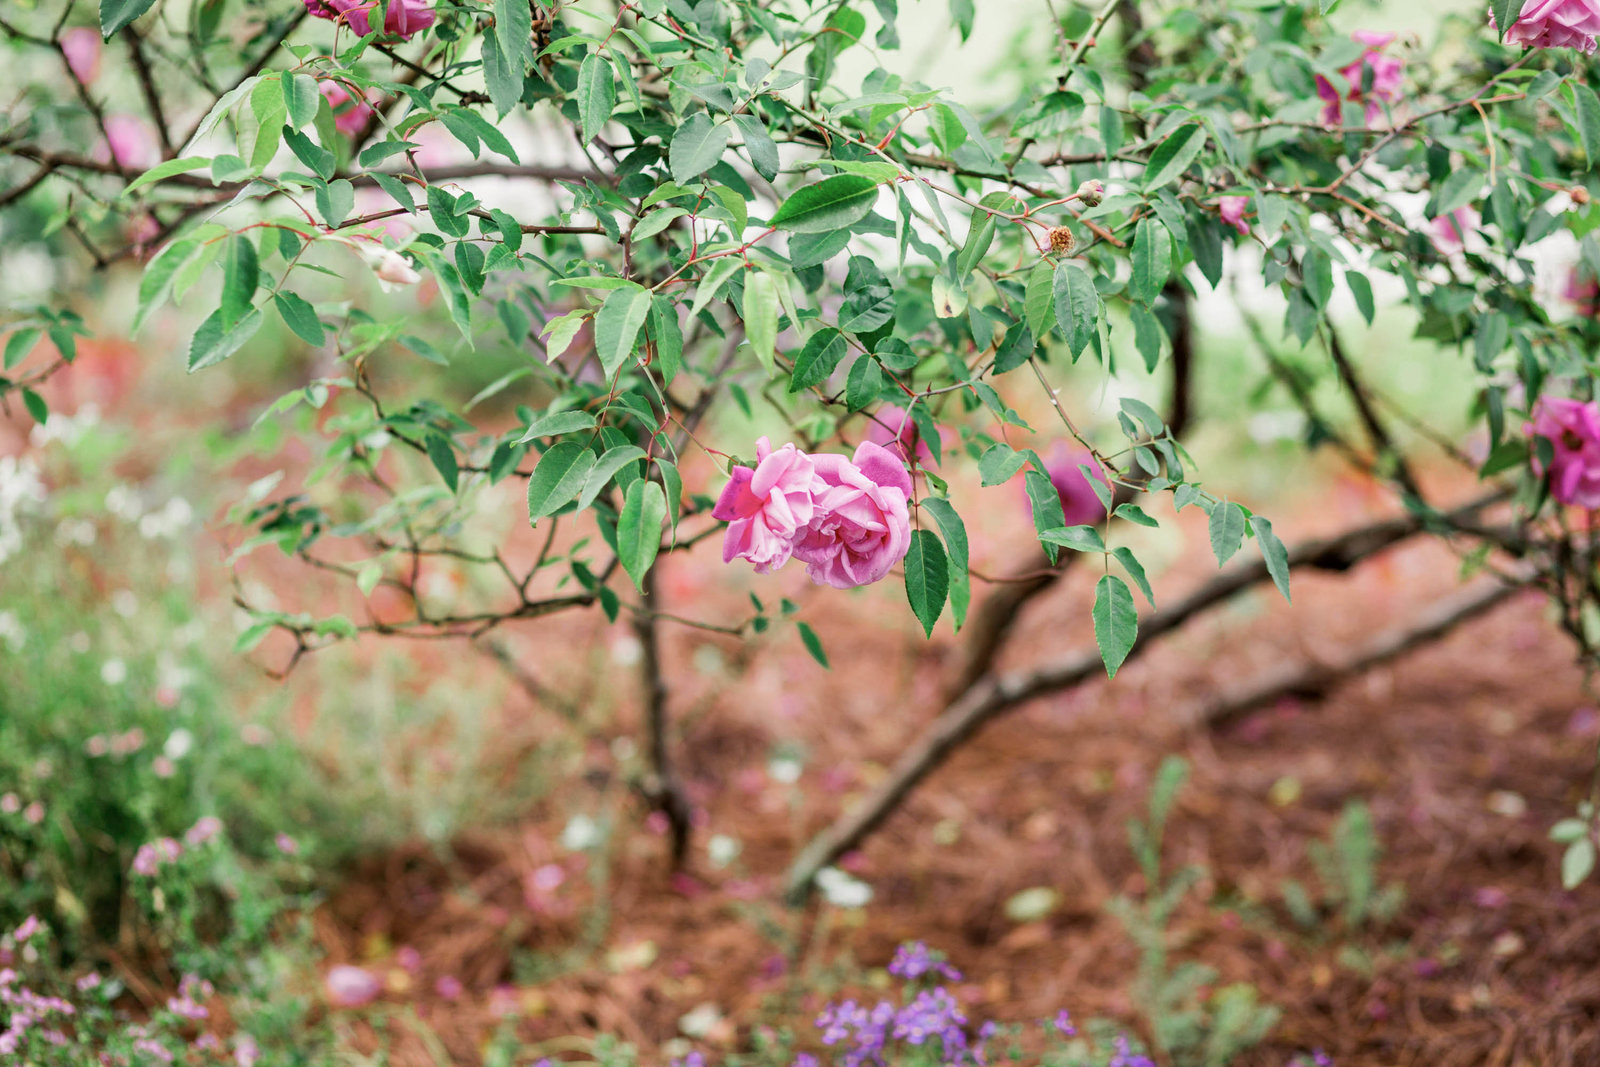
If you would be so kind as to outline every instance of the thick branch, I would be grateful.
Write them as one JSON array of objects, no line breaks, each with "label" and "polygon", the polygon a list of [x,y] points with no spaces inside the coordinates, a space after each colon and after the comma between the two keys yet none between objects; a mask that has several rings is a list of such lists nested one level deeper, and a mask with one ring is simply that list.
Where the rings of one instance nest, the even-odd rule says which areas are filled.
[{"label": "thick branch", "polygon": [[[669,694],[662,665],[657,617],[653,610],[634,613],[631,626],[641,645],[641,680],[643,691],[648,750],[651,770],[642,787],[647,799],[666,815],[670,825],[672,866],[676,870],[682,866],[689,846],[691,823],[691,808],[673,767],[669,746],[667,706]],[[656,575],[658,569],[653,567],[645,574],[642,591],[645,601],[653,605],[658,596]]]},{"label": "thick branch", "polygon": [[[791,901],[804,898],[817,872],[857,845],[878,827],[916,786],[989,721],[1035,697],[1074,686],[1100,674],[1103,669],[1098,650],[1084,648],[1034,670],[982,677],[962,694],[905,750],[887,778],[854,810],[843,815],[810,842],[791,866],[787,885]],[[1361,527],[1334,537],[1306,542],[1288,551],[1289,566],[1343,570],[1402,541],[1425,528],[1423,517],[1407,515]],[[1258,559],[1230,568],[1183,599],[1141,620],[1139,639],[1129,654],[1129,660],[1144,653],[1163,635],[1182,626],[1194,616],[1269,578],[1264,561]],[[1441,518],[1447,524],[1467,519],[1504,496],[1496,492]]]}]

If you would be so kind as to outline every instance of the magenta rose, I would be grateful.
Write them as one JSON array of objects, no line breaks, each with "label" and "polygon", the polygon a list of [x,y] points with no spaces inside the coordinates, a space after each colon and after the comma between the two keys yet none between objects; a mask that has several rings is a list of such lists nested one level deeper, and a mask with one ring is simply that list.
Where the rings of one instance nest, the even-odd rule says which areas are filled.
[{"label": "magenta rose", "polygon": [[[1504,36],[1507,42],[1534,48],[1574,48],[1592,55],[1596,50],[1597,37],[1600,33],[1600,0],[1526,0],[1517,19]],[[1490,23],[1494,26],[1494,18],[1491,10]]]},{"label": "magenta rose", "polygon": [[[1079,466],[1087,466],[1092,470],[1099,470],[1093,454],[1086,449],[1076,448],[1063,441],[1058,441],[1044,461],[1051,481],[1059,495],[1066,526],[1097,525],[1105,521],[1106,511],[1088,478],[1083,473]],[[1104,478],[1097,473],[1095,479],[1105,485]],[[1031,521],[1032,503],[1028,500],[1027,505]]]},{"label": "magenta rose", "polygon": [[1249,198],[1245,196],[1226,196],[1220,198],[1218,202],[1219,213],[1224,222],[1235,227],[1241,235],[1249,235],[1251,226],[1244,220],[1248,208]]},{"label": "magenta rose", "polygon": [[1562,297],[1573,305],[1579,315],[1593,317],[1600,313],[1600,283],[1593,277],[1582,274],[1577,266],[1572,266],[1569,270],[1562,292]]},{"label": "magenta rose", "polygon": [[372,107],[364,100],[356,101],[345,87],[333,81],[322,81],[319,86],[322,95],[327,99],[334,114],[335,126],[338,131],[348,136],[354,136],[361,133],[374,113]]},{"label": "magenta rose", "polygon": [[723,549],[724,563],[740,557],[754,564],[757,573],[769,573],[787,562],[794,550],[795,540],[817,512],[812,498],[817,487],[814,459],[801,452],[791,443],[774,452],[767,437],[761,437],[757,443],[757,467],[734,467],[713,511],[714,518],[729,522]]},{"label": "magenta rose", "polygon": [[843,589],[873,583],[883,578],[906,554],[910,545],[909,499],[913,488],[910,476],[901,460],[891,451],[870,441],[859,444],[852,461],[831,453],[812,457],[818,484],[814,490],[815,512],[793,548],[793,556],[807,563],[807,573],[815,582]]},{"label": "magenta rose", "polygon": [[[343,23],[359,36],[365,36],[372,31],[368,15],[379,6],[374,0],[304,0],[307,9],[312,16]],[[408,39],[431,26],[437,17],[425,0],[390,0],[385,14],[384,33]]]},{"label": "magenta rose", "polygon": [[[1395,35],[1368,31],[1356,31],[1351,38],[1366,46],[1363,57],[1340,70],[1340,74],[1350,86],[1347,96],[1342,98],[1330,80],[1319,74],[1315,79],[1318,95],[1326,102],[1322,114],[1322,121],[1326,126],[1341,126],[1343,99],[1365,104],[1365,120],[1370,126],[1383,115],[1382,103],[1398,102],[1403,81],[1403,62],[1400,58],[1384,54],[1383,50],[1394,40]],[[1369,93],[1366,88],[1367,68],[1371,68],[1371,87]]]},{"label": "magenta rose", "polygon": [[867,440],[897,454],[909,466],[914,455],[918,463],[925,465],[932,463],[932,454],[926,442],[921,437],[919,428],[909,412],[897,406],[890,404],[878,408],[869,424]]},{"label": "magenta rose", "polygon": [[1481,224],[1481,217],[1477,211],[1469,206],[1464,206],[1446,215],[1432,219],[1429,225],[1429,236],[1436,250],[1446,256],[1463,251],[1467,235],[1477,231]]},{"label": "magenta rose", "polygon": [[[1600,508],[1600,408],[1593,402],[1585,402],[1570,398],[1544,397],[1536,403],[1527,433],[1549,439],[1555,452],[1548,472],[1552,497],[1561,503],[1589,509]],[[1534,464],[1535,472],[1543,476],[1542,465],[1536,458]]]}]

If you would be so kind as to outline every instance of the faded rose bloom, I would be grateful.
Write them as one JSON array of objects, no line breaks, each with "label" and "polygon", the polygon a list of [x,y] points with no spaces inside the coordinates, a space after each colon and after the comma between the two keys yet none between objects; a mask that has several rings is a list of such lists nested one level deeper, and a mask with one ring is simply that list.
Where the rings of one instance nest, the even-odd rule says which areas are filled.
[{"label": "faded rose bloom", "polygon": [[385,287],[414,285],[421,280],[421,276],[400,253],[387,248],[378,250],[375,267],[375,273],[378,279]]},{"label": "faded rose bloom", "polygon": [[93,83],[99,74],[102,39],[99,31],[91,27],[75,27],[64,32],[60,37],[59,46],[74,77],[85,85]]},{"label": "faded rose bloom", "polygon": [[910,466],[913,454],[920,465],[932,464],[932,454],[910,412],[895,405],[887,404],[878,409],[869,425],[867,440],[898,454],[902,461]]},{"label": "faded rose bloom", "polygon": [[[1365,105],[1365,120],[1368,125],[1375,123],[1383,114],[1383,103],[1398,102],[1403,79],[1403,61],[1398,57],[1386,55],[1381,51],[1395,39],[1395,35],[1368,31],[1356,31],[1351,38],[1367,47],[1361,58],[1339,71],[1349,85],[1348,97],[1342,98],[1330,80],[1319,74],[1315,78],[1318,95],[1326,102],[1321,118],[1325,125],[1336,127],[1342,125],[1342,103],[1345,98]],[[1372,73],[1370,92],[1366,88],[1368,68]]]},{"label": "faded rose bloom", "polygon": [[[1097,525],[1105,521],[1106,511],[1090,482],[1079,469],[1081,465],[1098,470],[1093,454],[1086,449],[1076,448],[1064,441],[1058,441],[1044,460],[1052,483],[1059,494],[1066,526]],[[1096,479],[1104,483],[1104,479],[1097,474]],[[1032,508],[1031,501],[1028,505],[1031,518]]]},{"label": "faded rose bloom", "polygon": [[740,557],[754,564],[757,573],[766,574],[783,566],[793,553],[795,539],[814,516],[815,461],[790,443],[774,452],[768,438],[764,436],[757,441],[757,467],[734,467],[713,511],[714,518],[729,522],[723,545],[724,563]]},{"label": "faded rose bloom", "polygon": [[1562,297],[1571,303],[1578,314],[1587,317],[1594,317],[1600,314],[1600,282],[1593,277],[1582,274],[1575,264],[1569,271],[1562,292]]},{"label": "faded rose bloom", "polygon": [[[1533,48],[1574,48],[1591,55],[1596,51],[1597,37],[1600,33],[1600,3],[1595,0],[1526,0],[1517,19],[1506,33],[1505,42]],[[1489,17],[1490,26],[1496,26],[1492,10]]]},{"label": "faded rose bloom", "polygon": [[793,549],[795,556],[808,564],[807,573],[815,582],[842,589],[878,582],[904,557],[910,546],[909,500],[913,487],[907,468],[893,452],[869,441],[860,443],[851,461],[829,454],[812,457],[819,485],[814,494],[815,512]]},{"label": "faded rose bloom", "polygon": [[370,104],[363,100],[356,100],[344,86],[332,80],[325,80],[319,83],[319,89],[333,110],[336,130],[348,136],[356,136],[365,130],[374,112]]},{"label": "faded rose bloom", "polygon": [[1481,217],[1477,211],[1468,205],[1446,215],[1432,219],[1429,225],[1429,235],[1434,247],[1441,255],[1448,256],[1463,251],[1467,235],[1478,230],[1481,224]]},{"label": "faded rose bloom", "polygon": [[[304,0],[310,15],[346,24],[357,36],[365,36],[372,31],[368,15],[379,6],[373,0]],[[436,18],[434,11],[424,0],[390,0],[385,16],[383,32],[407,39],[433,25]]]},{"label": "faded rose bloom", "polygon": [[[1600,508],[1600,405],[1570,398],[1544,397],[1536,403],[1526,433],[1548,439],[1555,450],[1549,473],[1550,493],[1558,502],[1588,509]],[[1534,471],[1543,476],[1542,464],[1535,458]]]},{"label": "faded rose bloom", "polygon": [[184,839],[186,844],[192,847],[199,847],[207,843],[219,835],[223,829],[223,824],[217,817],[208,815],[201,818],[186,832]]},{"label": "faded rose bloom", "polygon": [[93,157],[102,162],[114,162],[121,167],[133,170],[145,170],[155,165],[160,160],[160,150],[153,130],[146,121],[135,116],[123,114],[111,114],[105,120],[107,141],[95,149]]},{"label": "faded rose bloom", "polygon": [[1250,232],[1250,226],[1245,220],[1245,215],[1248,209],[1249,200],[1248,196],[1227,196],[1219,198],[1218,205],[1219,213],[1224,222],[1235,227],[1240,234],[1248,236]]},{"label": "faded rose bloom", "polygon": [[380,994],[382,986],[378,978],[364,968],[348,965],[337,965],[330,969],[325,980],[325,988],[330,1001],[337,1007],[359,1007],[372,1002]]}]

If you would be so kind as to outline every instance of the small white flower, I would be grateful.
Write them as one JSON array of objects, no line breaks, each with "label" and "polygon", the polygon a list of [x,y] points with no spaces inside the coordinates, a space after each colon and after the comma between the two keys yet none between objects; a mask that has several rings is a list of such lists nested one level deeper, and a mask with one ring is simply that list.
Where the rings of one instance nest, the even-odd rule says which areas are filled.
[{"label": "small white flower", "polygon": [[114,658],[103,662],[100,673],[104,683],[111,686],[117,686],[123,684],[126,680],[128,673],[126,665],[121,659]]},{"label": "small white flower", "polygon": [[862,908],[873,898],[873,891],[870,885],[835,867],[826,867],[816,875],[816,885],[830,904],[842,908]]},{"label": "small white flower", "polygon": [[721,869],[727,867],[739,856],[742,847],[739,841],[728,835],[718,834],[712,836],[707,843],[708,857],[714,868]]},{"label": "small white flower", "polygon": [[682,1033],[693,1038],[704,1038],[723,1019],[723,1014],[715,1004],[707,1002],[698,1006],[680,1018],[679,1027]]},{"label": "small white flower", "polygon": [[172,731],[163,746],[163,753],[169,759],[175,761],[183,758],[192,750],[194,743],[194,736],[189,730],[180,727]]},{"label": "small white flower", "polygon": [[643,654],[643,647],[637,638],[630,635],[623,635],[614,640],[611,646],[611,655],[613,662],[624,667],[632,667],[639,663]]},{"label": "small white flower", "polygon": [[561,834],[560,843],[566,848],[573,851],[583,851],[598,845],[602,836],[599,826],[593,818],[579,813],[571,818]]},{"label": "small white flower", "polygon": [[800,761],[790,756],[779,756],[771,759],[768,764],[768,774],[774,781],[784,784],[793,784],[799,780],[803,771],[803,767]]}]

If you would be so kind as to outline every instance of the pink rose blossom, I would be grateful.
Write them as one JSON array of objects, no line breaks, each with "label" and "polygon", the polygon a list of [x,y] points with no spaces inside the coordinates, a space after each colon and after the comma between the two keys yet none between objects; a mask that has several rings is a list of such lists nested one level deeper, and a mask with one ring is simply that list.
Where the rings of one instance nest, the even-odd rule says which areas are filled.
[{"label": "pink rose blossom", "polygon": [[364,968],[348,965],[337,965],[330,969],[325,980],[325,987],[330,1000],[336,1007],[359,1007],[374,1001],[381,991],[381,984],[378,978]]},{"label": "pink rose blossom", "polygon": [[[1597,37],[1600,33],[1600,0],[1526,0],[1517,19],[1505,35],[1506,43],[1535,48],[1575,48],[1592,55],[1596,50]],[[1495,25],[1492,10],[1489,24]]]},{"label": "pink rose blossom", "polygon": [[35,915],[29,915],[16,929],[13,934],[14,939],[17,944],[26,943],[41,927],[41,923]]},{"label": "pink rose blossom", "polygon": [[[1097,525],[1106,520],[1106,511],[1090,482],[1079,468],[1084,465],[1098,472],[1098,466],[1091,452],[1082,448],[1076,448],[1064,441],[1058,441],[1045,460],[1052,484],[1059,494],[1066,526]],[[1096,479],[1104,485],[1104,478],[1097,474]],[[1031,502],[1028,509],[1031,517]]]},{"label": "pink rose blossom", "polygon": [[77,27],[66,31],[59,38],[59,47],[74,77],[86,86],[97,79],[99,73],[102,39],[99,31],[91,27]]},{"label": "pink rose blossom", "polygon": [[1576,265],[1569,270],[1562,292],[1562,297],[1572,304],[1579,315],[1589,317],[1600,315],[1600,282],[1593,277],[1582,274]]},{"label": "pink rose blossom", "polygon": [[235,1061],[236,1067],[254,1067],[261,1056],[257,1042],[249,1034],[239,1036],[235,1040]]},{"label": "pink rose blossom", "polygon": [[812,457],[819,484],[814,494],[815,510],[808,526],[793,547],[793,555],[808,564],[807,573],[815,582],[843,589],[876,582],[904,557],[910,546],[909,500],[913,489],[910,475],[899,458],[891,451],[869,441],[860,444],[852,460],[828,454]]},{"label": "pink rose blossom", "polygon": [[1241,235],[1249,235],[1251,226],[1244,220],[1248,208],[1249,198],[1245,196],[1226,196],[1220,198],[1218,202],[1219,213],[1224,222],[1235,227]]},{"label": "pink rose blossom", "polygon": [[793,553],[796,536],[814,517],[813,491],[816,474],[813,458],[801,452],[791,443],[774,452],[766,436],[757,441],[757,466],[753,469],[736,466],[713,511],[714,518],[729,522],[723,549],[724,563],[740,557],[754,564],[757,573],[766,574],[783,566]]},{"label": "pink rose blossom", "polygon": [[1481,217],[1477,211],[1468,205],[1445,215],[1431,220],[1429,226],[1430,240],[1441,255],[1448,256],[1463,251],[1467,235],[1478,230],[1481,224]]},{"label": "pink rose blossom", "polygon": [[344,86],[332,80],[324,80],[319,85],[319,89],[328,102],[334,113],[336,130],[348,136],[356,136],[363,132],[374,113],[370,104],[364,100],[356,101]]},{"label": "pink rose blossom", "polygon": [[185,834],[185,843],[191,847],[200,847],[215,838],[224,829],[221,820],[214,816],[203,816]]},{"label": "pink rose blossom", "polygon": [[135,116],[122,114],[112,114],[105,118],[106,141],[93,152],[96,159],[103,162],[110,161],[125,169],[142,171],[155,165],[160,160],[160,150],[153,130],[147,122]]},{"label": "pink rose blossom", "polygon": [[[1348,96],[1343,98],[1330,80],[1319,74],[1315,79],[1318,94],[1326,103],[1321,116],[1324,125],[1336,127],[1342,125],[1342,104],[1345,99],[1365,104],[1365,120],[1368,125],[1374,124],[1383,114],[1382,104],[1398,102],[1403,79],[1403,61],[1398,57],[1385,55],[1382,50],[1394,41],[1395,35],[1368,31],[1356,31],[1351,38],[1367,47],[1360,59],[1341,69],[1340,73],[1349,86]],[[1366,91],[1367,69],[1371,70],[1371,92]]]},{"label": "pink rose blossom", "polygon": [[[358,36],[365,36],[372,31],[368,15],[379,6],[374,0],[304,0],[310,14],[316,17],[344,23]],[[407,39],[433,25],[436,18],[434,11],[424,0],[389,0],[384,23],[384,33]]]},{"label": "pink rose blossom", "polygon": [[[1555,450],[1549,473],[1550,493],[1558,502],[1588,509],[1600,508],[1600,406],[1570,398],[1544,397],[1536,403],[1527,433],[1548,439]],[[1534,462],[1535,473],[1544,475],[1537,457]]]},{"label": "pink rose blossom", "polygon": [[911,465],[913,454],[919,464],[932,464],[932,454],[926,442],[922,439],[920,429],[909,412],[895,405],[885,405],[874,413],[873,419],[869,424],[867,440],[896,452],[906,465]]}]

